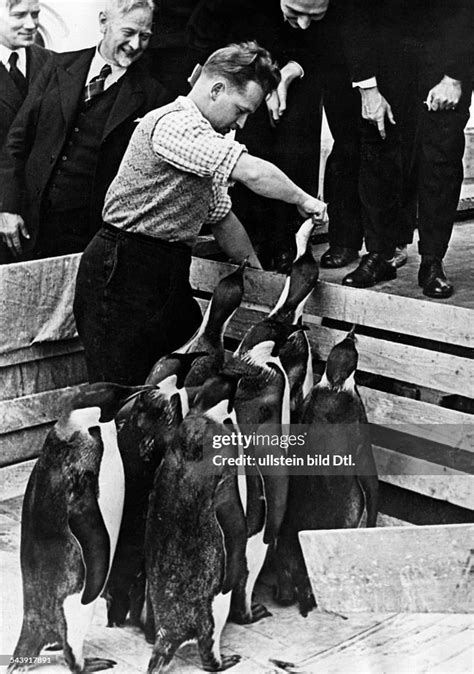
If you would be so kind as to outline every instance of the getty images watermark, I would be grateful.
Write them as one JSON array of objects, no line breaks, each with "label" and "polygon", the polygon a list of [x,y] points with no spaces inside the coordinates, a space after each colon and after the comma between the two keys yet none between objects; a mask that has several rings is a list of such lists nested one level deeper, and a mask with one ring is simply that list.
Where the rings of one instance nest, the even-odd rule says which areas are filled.
[{"label": "getty images watermark", "polygon": [[[447,428],[446,425],[428,425],[417,427],[427,439],[424,446],[413,434],[413,427],[394,425],[389,428],[375,429],[366,424],[350,424],[322,424],[281,426],[266,424],[255,427],[231,427],[225,432],[211,433],[203,440],[203,449],[209,459],[206,463],[212,471],[220,472],[227,467],[253,472],[276,474],[282,473],[300,475],[316,474],[335,475],[354,475],[373,474],[379,453],[391,448],[398,453],[405,453],[421,460],[411,463],[411,474],[437,474],[436,455],[453,438],[460,442],[463,431],[461,426]],[[391,471],[394,475],[403,471],[396,463]],[[469,472],[473,472],[472,461],[471,466]],[[372,456],[376,459],[375,465]]]}]

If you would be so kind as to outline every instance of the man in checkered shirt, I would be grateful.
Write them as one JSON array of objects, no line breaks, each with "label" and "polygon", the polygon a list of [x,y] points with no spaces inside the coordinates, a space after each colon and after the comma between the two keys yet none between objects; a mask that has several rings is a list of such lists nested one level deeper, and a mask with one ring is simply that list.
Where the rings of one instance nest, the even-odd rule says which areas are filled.
[{"label": "man in checkered shirt", "polygon": [[268,52],[252,41],[220,49],[209,57],[189,94],[148,114],[142,119],[133,135],[117,175],[107,193],[103,213],[104,225],[84,252],[78,275],[74,308],[77,326],[84,345],[90,381],[113,381],[123,384],[142,384],[157,358],[179,347],[195,332],[201,321],[201,314],[189,284],[191,249],[204,223],[209,223],[220,248],[236,263],[247,257],[251,266],[261,268],[245,229],[233,213],[227,187],[237,180],[259,194],[295,204],[302,216],[322,222],[326,217],[325,204],[303,191],[273,164],[248,154],[245,147],[228,136],[228,132],[244,125],[247,118],[279,83],[280,75]]}]

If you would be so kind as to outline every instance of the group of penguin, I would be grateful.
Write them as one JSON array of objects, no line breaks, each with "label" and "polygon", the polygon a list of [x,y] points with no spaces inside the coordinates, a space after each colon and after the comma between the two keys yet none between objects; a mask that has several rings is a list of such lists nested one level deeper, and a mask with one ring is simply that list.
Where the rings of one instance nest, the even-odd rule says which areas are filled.
[{"label": "group of penguin", "polygon": [[[44,647],[61,650],[71,672],[92,672],[114,666],[114,660],[83,657],[83,645],[98,597],[106,596],[109,627],[123,625],[126,619],[144,628],[145,638],[154,645],[148,671],[160,673],[183,643],[196,640],[204,670],[224,670],[239,662],[239,655],[222,656],[219,637],[228,618],[241,624],[254,622],[271,614],[252,600],[254,585],[270,548],[276,571],[276,600],[285,605],[298,601],[303,616],[316,605],[298,539],[299,530],[376,525],[378,483],[363,405],[353,380],[358,358],[353,331],[331,350],[322,379],[314,386],[310,343],[301,319],[305,303],[318,282],[318,266],[310,250],[311,221],[306,221],[296,235],[297,253],[279,300],[267,317],[249,329],[232,357],[225,358],[224,330],[244,297],[244,264],[218,283],[198,333],[179,350],[158,360],[142,387],[126,387],[107,383],[90,385],[66,401],[63,413],[48,435],[29,480],[23,503],[21,539],[21,562],[23,585],[23,623],[10,671],[18,670],[21,656],[36,657]],[[325,475],[239,470],[229,461],[215,465],[211,436],[228,434],[243,425],[280,431],[292,422],[317,427],[318,454],[355,455],[361,474]],[[228,443],[218,453],[236,459],[242,448]]]}]

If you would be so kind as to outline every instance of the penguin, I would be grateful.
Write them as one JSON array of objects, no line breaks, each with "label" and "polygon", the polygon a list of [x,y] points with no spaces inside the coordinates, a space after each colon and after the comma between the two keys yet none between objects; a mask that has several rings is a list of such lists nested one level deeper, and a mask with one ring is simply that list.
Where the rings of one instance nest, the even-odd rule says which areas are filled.
[{"label": "penguin", "polygon": [[[210,377],[220,371],[224,364],[225,355],[223,338],[225,330],[231,318],[241,303],[244,291],[244,270],[248,260],[244,260],[237,269],[220,280],[215,289],[211,300],[207,308],[200,327],[193,337],[184,345],[176,350],[177,354],[203,353],[195,359],[184,381],[185,387],[196,387],[201,385]],[[158,365],[153,368],[146,382],[151,384],[156,378]]]},{"label": "penguin", "polygon": [[[153,372],[146,380],[147,390],[133,401],[132,406],[128,408],[118,434],[118,442],[125,473],[125,499],[122,522],[114,560],[106,590],[108,627],[123,626],[130,611],[130,623],[143,628],[142,610],[145,593],[144,550],[145,523],[149,495],[153,482],[154,475],[164,455],[173,433],[189,410],[187,391],[184,387],[184,380],[194,360],[202,356],[202,351],[189,354],[174,353],[161,357],[154,367]],[[123,408],[119,416],[124,415]]]},{"label": "penguin", "polygon": [[[302,325],[302,316],[305,304],[316,286],[319,276],[319,265],[312,255],[310,243],[311,232],[314,226],[311,220],[306,220],[296,233],[296,256],[286,280],[285,285],[278,301],[269,316],[281,321],[294,325],[298,324]],[[292,424],[299,423],[304,400],[309,394],[313,385],[313,374],[311,346],[307,334],[303,329],[291,334],[281,349],[279,355],[283,367],[287,375],[290,389],[290,415]]]},{"label": "penguin", "polygon": [[145,538],[146,570],[155,626],[155,641],[148,669],[149,674],[161,671],[170,662],[179,646],[189,641],[197,641],[203,668],[207,671],[223,671],[240,661],[239,655],[222,656],[220,652],[220,636],[229,612],[231,592],[245,569],[246,528],[244,515],[237,486],[236,470],[223,461],[238,457],[237,447],[225,444],[219,449],[214,449],[215,438],[222,438],[233,426],[233,401],[238,378],[220,373],[205,383],[176,433],[156,474],[150,498]]},{"label": "penguin", "polygon": [[[278,351],[292,333],[302,328],[278,321],[273,318],[267,318],[249,329],[230,362],[226,366],[224,372],[241,376],[235,400],[237,422],[240,429],[255,431],[257,436],[279,433],[290,423],[288,379],[278,357]],[[258,469],[258,460],[256,460],[257,470],[247,471],[245,488],[246,494],[242,497],[246,518],[248,539],[246,549],[248,572],[233,592],[231,616],[233,621],[242,624],[254,622],[270,615],[265,606],[252,601],[253,589],[266,555],[268,546],[274,544],[285,511],[288,477],[284,471],[277,474],[262,474]],[[260,446],[248,449],[256,455],[265,451],[275,453],[279,449]]]},{"label": "penguin", "polygon": [[345,457],[356,468],[345,471],[321,470],[319,474],[290,475],[287,508],[280,531],[275,556],[278,583],[276,599],[283,605],[291,604],[296,596],[301,614],[305,617],[316,604],[310,585],[298,537],[298,531],[316,529],[355,528],[363,525],[363,519],[366,514],[366,527],[376,526],[378,489],[378,479],[364,406],[356,387],[354,376],[357,368],[358,356],[353,329],[342,342],[334,346],[329,355],[324,373],[319,383],[315,385],[305,405],[302,421],[308,428],[308,438],[305,446],[300,449],[305,455],[314,453],[330,457],[330,465],[335,465],[332,460],[333,455]]},{"label": "penguin", "polygon": [[[22,629],[13,658],[36,657],[48,643],[62,646],[66,662],[71,672],[90,672],[109,668],[115,664],[114,660],[83,657],[83,642],[92,618],[96,601],[105,586],[111,566],[121,521],[124,495],[124,471],[118,447],[114,417],[127,397],[140,395],[146,387],[128,387],[107,383],[97,383],[90,386],[68,398],[65,410],[48,434],[28,482],[22,509],[21,544],[21,564],[24,600]],[[10,672],[23,666],[12,664]]]}]

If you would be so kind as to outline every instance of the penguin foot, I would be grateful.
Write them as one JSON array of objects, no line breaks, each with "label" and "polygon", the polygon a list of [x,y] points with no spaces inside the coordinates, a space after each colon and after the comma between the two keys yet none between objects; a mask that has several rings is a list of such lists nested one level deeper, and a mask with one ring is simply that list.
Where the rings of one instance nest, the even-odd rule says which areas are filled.
[{"label": "penguin foot", "polygon": [[46,647],[45,648],[46,651],[59,651],[63,650],[63,645],[58,642],[59,643],[54,643],[49,645]]},{"label": "penguin foot", "polygon": [[273,597],[276,602],[282,606],[289,606],[295,603],[295,595],[294,590],[292,586],[283,586],[281,583],[273,587]]},{"label": "penguin foot", "polygon": [[218,667],[214,667],[211,665],[203,665],[203,669],[206,671],[223,671],[232,667],[239,663],[241,659],[241,655],[235,654],[234,655],[224,656],[221,657],[221,663]]},{"label": "penguin foot", "polygon": [[113,668],[117,663],[111,659],[93,658],[85,658],[84,665],[82,672],[86,673],[105,670],[106,669]]},{"label": "penguin foot", "polygon": [[251,607],[252,615],[251,622],[254,623],[264,618],[272,616],[272,613],[262,604],[257,602],[253,602]]},{"label": "penguin foot", "polygon": [[294,663],[279,660],[270,658],[269,661],[277,667],[291,674],[304,674],[304,672],[300,670],[295,669]]},{"label": "penguin foot", "polygon": [[312,592],[304,595],[300,595],[298,598],[299,607],[299,611],[302,617],[307,617],[308,613],[312,611],[317,605],[315,598]]},{"label": "penguin foot", "polygon": [[228,619],[237,624],[243,625],[255,623],[264,618],[272,615],[264,605],[259,603],[253,602],[251,606],[251,610],[249,614],[244,608],[240,610],[233,608]]}]

